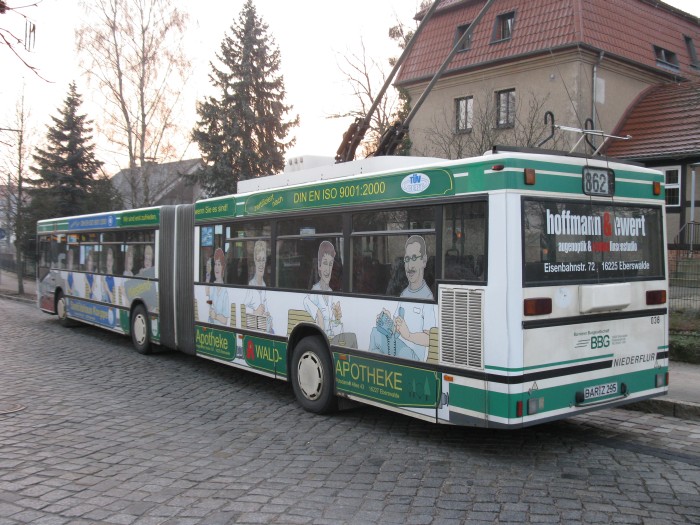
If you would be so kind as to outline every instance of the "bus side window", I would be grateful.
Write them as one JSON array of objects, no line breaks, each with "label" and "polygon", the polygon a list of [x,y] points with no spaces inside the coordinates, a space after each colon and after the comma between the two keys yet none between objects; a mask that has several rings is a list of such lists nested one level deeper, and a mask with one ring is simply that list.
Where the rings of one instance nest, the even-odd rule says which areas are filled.
[{"label": "bus side window", "polygon": [[476,201],[448,205],[444,207],[443,231],[442,238],[444,251],[443,256],[443,278],[449,280],[483,281],[484,273],[486,242],[486,212],[485,201]]},{"label": "bus side window", "polygon": [[50,242],[49,237],[45,236],[40,238],[39,243],[39,267],[44,268],[49,267],[50,261]]},{"label": "bus side window", "polygon": [[54,247],[55,251],[55,259],[53,267],[57,269],[65,269],[66,265],[66,240],[67,240],[65,235],[58,235],[55,241]]},{"label": "bus side window", "polygon": [[91,245],[81,245],[81,264],[80,269],[84,271],[89,273],[93,273],[97,271],[97,267],[95,259],[97,255],[95,251],[95,247]]}]

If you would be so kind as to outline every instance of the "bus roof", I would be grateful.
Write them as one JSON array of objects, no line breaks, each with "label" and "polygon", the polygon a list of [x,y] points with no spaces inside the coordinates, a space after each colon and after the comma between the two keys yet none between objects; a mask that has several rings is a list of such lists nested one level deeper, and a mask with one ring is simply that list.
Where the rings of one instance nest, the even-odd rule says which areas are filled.
[{"label": "bus roof", "polygon": [[[478,157],[454,160],[419,157],[377,157],[351,162],[317,167],[307,170],[239,182],[240,194],[202,200],[195,203],[195,220],[205,221],[247,216],[251,217],[274,213],[338,207],[342,206],[401,201],[506,190],[582,195],[582,172],[584,167],[613,170],[615,178],[615,197],[623,199],[648,199],[663,202],[664,194],[653,195],[652,188],[654,181],[663,187],[664,177],[659,171],[602,157],[589,158],[527,151],[509,151],[497,150]],[[526,168],[535,169],[536,185],[527,185],[523,175]]]}]

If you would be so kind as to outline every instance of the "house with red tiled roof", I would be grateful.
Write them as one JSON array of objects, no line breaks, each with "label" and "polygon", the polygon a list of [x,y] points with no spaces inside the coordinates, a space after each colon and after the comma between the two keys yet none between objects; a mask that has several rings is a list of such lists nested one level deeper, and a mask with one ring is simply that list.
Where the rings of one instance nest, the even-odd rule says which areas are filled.
[{"label": "house with red tiled roof", "polygon": [[[689,200],[690,165],[699,159],[697,105],[694,113],[685,109],[674,115],[672,108],[692,104],[694,90],[685,88],[700,79],[700,24],[698,18],[656,0],[493,0],[478,23],[471,25],[488,2],[484,0],[443,0],[420,32],[394,83],[407,91],[412,101],[418,100],[461,36],[471,28],[471,35],[463,42],[409,125],[414,155],[454,157],[478,154],[496,144],[527,147],[539,146],[551,132],[551,119],[545,123],[545,113],[550,113],[556,126],[554,136],[542,147],[567,151],[577,144],[576,153],[593,152],[578,133],[559,128],[595,129],[619,136],[631,135],[630,140],[608,139],[606,153],[660,167],[678,167],[677,182],[669,170],[669,236],[671,240],[688,219],[685,207]],[[663,108],[669,112],[663,126],[645,113]],[[598,136],[590,141],[599,148],[603,139]],[[682,141],[685,145],[682,152],[677,149]],[[419,21],[427,10],[417,14]]]},{"label": "house with red tiled roof", "polygon": [[666,176],[666,193],[667,219],[669,226],[669,244],[681,246],[690,244],[690,235],[695,234],[694,244],[698,245],[700,241],[700,228],[688,228],[688,222],[700,222],[700,209],[692,210],[692,203],[700,200],[700,183],[694,180],[700,176],[700,81],[659,84],[647,88],[631,104],[613,133],[617,135],[631,135],[633,140],[613,142],[603,151],[607,155],[632,160],[663,171]]}]

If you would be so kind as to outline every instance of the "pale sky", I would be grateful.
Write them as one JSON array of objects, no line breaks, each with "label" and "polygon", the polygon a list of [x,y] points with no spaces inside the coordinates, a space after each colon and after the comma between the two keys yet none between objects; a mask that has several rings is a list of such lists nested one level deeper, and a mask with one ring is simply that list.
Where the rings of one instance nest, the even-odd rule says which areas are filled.
[{"label": "pale sky", "polygon": [[[388,29],[399,20],[412,27],[419,0],[355,0],[350,3],[325,0],[254,0],[258,14],[268,26],[268,34],[272,36],[281,52],[282,69],[287,93],[286,101],[300,117],[300,126],[292,132],[298,143],[286,156],[311,155],[333,156],[352,118],[328,120],[328,115],[347,111],[356,104],[338,66],[345,54],[360,54],[363,41],[368,56],[383,64],[389,56],[399,56],[399,50],[388,37]],[[74,29],[83,15],[75,0],[39,0],[38,5],[20,11],[36,24],[36,44],[33,52],[22,54],[50,83],[45,82],[24,67],[6,47],[0,47],[0,70],[2,74],[0,85],[0,127],[10,127],[15,104],[24,85],[26,98],[42,145],[51,116],[57,116],[68,91],[68,84],[74,79],[84,99],[83,111],[93,120],[97,120],[99,109],[94,102],[100,99],[87,91],[87,82],[81,75],[74,44]],[[188,51],[194,67],[193,82],[187,89],[183,110],[187,131],[191,130],[196,118],[194,105],[206,93],[211,93],[207,78],[210,71],[209,61],[213,60],[223,38],[240,13],[245,0],[199,0],[191,4]],[[105,142],[98,140],[97,157],[105,162],[108,173],[113,174],[126,164],[125,158],[114,158]],[[24,20],[13,12],[0,16],[0,27],[10,29],[20,37],[24,37]],[[666,0],[668,4],[700,17],[700,0]],[[198,149],[193,143],[184,153],[184,158],[199,157]],[[11,7],[30,4],[33,0],[7,0]]]}]

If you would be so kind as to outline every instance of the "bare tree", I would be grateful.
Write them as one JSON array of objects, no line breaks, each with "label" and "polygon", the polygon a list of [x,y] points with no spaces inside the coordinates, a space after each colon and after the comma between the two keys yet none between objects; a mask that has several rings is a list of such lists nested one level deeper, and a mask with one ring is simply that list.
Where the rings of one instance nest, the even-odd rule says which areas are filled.
[{"label": "bare tree", "polygon": [[89,21],[76,31],[78,48],[83,55],[83,64],[88,78],[98,84],[106,101],[104,120],[95,122],[109,139],[128,155],[128,167],[125,171],[131,195],[131,206],[151,205],[159,189],[151,179],[150,168],[155,162],[174,160],[176,156],[176,138],[186,136],[186,132],[178,127],[181,106],[179,98],[192,67],[184,52],[183,40],[187,18],[186,13],[178,8],[173,0],[94,0],[82,2]]},{"label": "bare tree", "polygon": [[[330,118],[344,118],[350,116],[354,117],[356,122],[362,121],[370,110],[390,75],[390,69],[397,65],[399,57],[389,57],[384,64],[368,57],[364,43],[361,39],[361,54],[352,54],[344,57],[338,67],[353,90],[353,94],[357,101],[356,109],[340,114],[331,115]],[[361,143],[363,155],[368,156],[376,151],[384,133],[397,121],[403,121],[410,110],[410,102],[407,91],[394,87],[387,90],[370,117],[369,127]],[[388,35],[397,45],[398,50],[405,50],[415,31],[396,18],[396,25],[389,28]],[[407,136],[397,151],[405,152],[410,148],[410,141]],[[417,10],[422,10],[433,2],[431,0],[423,0]]]},{"label": "bare tree", "polygon": [[[453,107],[445,108],[440,112],[433,115],[428,127],[414,131],[414,148],[417,155],[433,156],[454,159],[481,155],[495,145],[526,147],[536,147],[548,134],[549,129],[544,120],[549,95],[539,96],[532,92],[527,93],[525,102],[521,98],[516,105],[514,124],[510,127],[499,128],[496,124],[498,110],[492,90],[484,89],[480,95],[474,97],[473,112],[470,129],[458,132],[456,128],[456,118]],[[556,135],[546,146],[555,149],[563,145],[561,135]],[[423,140],[416,140],[420,135]],[[417,147],[415,142],[423,145]]]},{"label": "bare tree", "polygon": [[23,55],[23,52],[28,52],[32,50],[34,45],[36,34],[36,26],[24,13],[25,9],[38,6],[39,2],[30,3],[17,7],[8,6],[5,0],[0,0],[0,16],[9,13],[20,16],[23,20],[25,26],[24,35],[20,36],[12,30],[5,27],[0,27],[0,44],[4,43],[10,51],[27,68],[40,78],[46,80],[39,74],[39,70],[28,62]]},{"label": "bare tree", "polygon": [[[387,79],[388,71],[377,61],[367,56],[364,41],[361,40],[361,54],[344,55],[338,67],[345,78],[352,91],[357,104],[354,109],[341,113],[332,114],[329,118],[364,118]],[[398,97],[395,91],[387,94],[379,103],[371,118],[370,127],[361,145],[363,155],[367,156],[374,150],[384,130],[390,126],[397,107]]]},{"label": "bare tree", "polygon": [[24,220],[24,214],[27,198],[25,188],[31,154],[31,147],[30,112],[25,103],[24,93],[22,93],[16,103],[12,127],[2,129],[3,133],[11,135],[3,142],[12,147],[12,153],[5,158],[2,166],[3,178],[2,194],[0,195],[5,212],[3,219],[7,229],[8,241],[14,239],[16,268],[19,294],[23,294],[24,254],[28,247],[29,241],[33,236],[33,225]]}]

